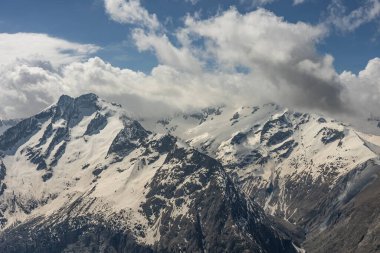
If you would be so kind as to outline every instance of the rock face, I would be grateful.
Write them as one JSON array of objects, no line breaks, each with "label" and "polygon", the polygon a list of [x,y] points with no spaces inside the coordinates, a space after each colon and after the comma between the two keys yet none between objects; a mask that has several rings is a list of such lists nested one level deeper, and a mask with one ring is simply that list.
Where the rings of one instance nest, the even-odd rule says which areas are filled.
[{"label": "rock face", "polygon": [[[242,252],[247,251],[260,252],[296,252],[290,240],[278,240],[284,237],[282,233],[273,229],[276,225],[271,223],[259,207],[248,201],[244,197],[235,187],[219,163],[213,159],[196,151],[177,148],[168,154],[163,166],[157,171],[155,176],[148,186],[150,190],[146,194],[147,200],[142,206],[144,213],[148,218],[150,224],[155,224],[159,219],[161,223],[160,232],[160,239],[156,249],[160,251],[167,251],[171,252],[181,250],[187,252]],[[172,214],[177,208],[181,213],[173,219]]]},{"label": "rock face", "polygon": [[[115,224],[100,218],[87,215],[89,216],[74,217],[55,223],[50,223],[41,217],[32,219],[12,229],[4,231],[0,236],[0,252],[25,253],[34,252],[49,253],[72,252],[139,252],[143,253],[148,252],[155,252],[150,248],[143,245],[137,244],[134,238],[129,236],[128,232],[115,226]],[[51,218],[59,219],[58,214]],[[25,238],[21,242],[19,238]]]},{"label": "rock face", "polygon": [[86,132],[85,131],[84,135],[92,135],[100,133],[100,132],[107,124],[107,115],[103,115],[99,113],[97,113],[94,118],[91,121],[87,127]]},{"label": "rock face", "polygon": [[26,141],[39,131],[42,123],[44,123],[51,115],[53,111],[47,110],[33,117],[23,120],[17,124],[17,127],[12,127],[6,130],[0,137],[0,149],[2,153],[11,154],[15,152],[21,144]]},{"label": "rock face", "polygon": [[141,145],[143,141],[149,134],[137,121],[129,121],[124,123],[124,128],[119,132],[109,148],[108,155],[113,154],[117,155],[121,159],[130,153],[135,149]]},{"label": "rock face", "polygon": [[305,227],[311,231],[309,237],[305,243],[305,248],[310,252],[339,252],[343,249],[347,252],[380,252],[380,206],[379,202],[380,194],[380,166],[377,161],[370,160],[349,173],[345,176],[339,179],[335,187],[330,190],[326,198],[316,201],[313,211],[307,214],[305,218]]},{"label": "rock face", "polygon": [[0,118],[0,135],[4,133],[8,128],[12,127],[17,124],[17,123],[21,121],[20,119],[1,120]]},{"label": "rock face", "polygon": [[6,174],[6,168],[3,162],[0,159],[0,196],[1,196],[7,187],[4,181]]},{"label": "rock face", "polygon": [[[56,104],[37,115],[22,121],[5,132],[0,138],[0,149],[2,156],[0,163],[0,219],[1,223],[0,238],[0,252],[198,252],[297,252],[291,230],[265,214],[264,210],[245,195],[231,178],[224,165],[213,158],[194,149],[170,134],[156,134],[147,130],[138,122],[127,117],[120,107],[102,100],[92,93],[75,98],[62,96]],[[204,110],[200,121],[219,115],[219,110]]]},{"label": "rock face", "polygon": [[[218,114],[199,123],[179,116],[166,119],[166,125],[154,124],[148,120],[142,121],[143,125],[153,131],[163,133],[168,132],[184,140],[192,146],[214,158],[224,165],[227,173],[241,190],[262,207],[266,213],[295,224],[305,232],[303,247],[309,252],[375,252],[379,245],[377,240],[380,236],[377,205],[371,202],[377,197],[377,191],[367,192],[370,196],[364,198],[363,190],[375,187],[376,170],[380,152],[380,136],[364,134],[350,126],[332,119],[313,114],[294,112],[273,104],[261,106],[247,106],[239,108],[220,107]],[[361,216],[376,220],[372,224],[366,222],[360,223]],[[360,200],[362,204],[371,208],[361,208],[356,203]],[[342,203],[336,200],[345,199]]]}]

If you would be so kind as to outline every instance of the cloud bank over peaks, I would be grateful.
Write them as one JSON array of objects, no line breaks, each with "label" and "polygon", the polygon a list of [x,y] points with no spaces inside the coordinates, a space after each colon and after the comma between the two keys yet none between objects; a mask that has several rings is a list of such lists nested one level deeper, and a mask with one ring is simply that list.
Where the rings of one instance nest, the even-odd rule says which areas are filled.
[{"label": "cloud bank over peaks", "polygon": [[[243,99],[248,93],[251,100],[264,97],[287,105],[314,108],[326,110],[339,111],[346,110],[340,96],[343,88],[333,67],[333,58],[329,55],[319,55],[316,50],[316,45],[328,34],[324,26],[312,26],[301,22],[293,24],[285,21],[267,10],[261,9],[245,14],[240,14],[236,9],[232,8],[217,16],[204,20],[198,20],[190,16],[186,18],[184,27],[175,33],[181,46],[175,47],[166,36],[159,36],[139,30],[134,38],[140,50],[153,49],[161,64],[171,66],[180,70],[198,74],[201,70],[211,75],[219,75],[223,73],[240,76],[240,83],[232,87],[239,87],[237,91]],[[243,76],[238,70],[242,68],[248,71]],[[226,85],[221,84],[225,90]]]},{"label": "cloud bank over peaks", "polygon": [[[70,50],[56,46],[46,47],[51,54],[51,59],[38,56],[38,47],[21,56],[25,59],[17,64],[6,64],[0,68],[0,89],[7,91],[0,94],[0,104],[4,105],[0,110],[0,118],[4,117],[11,118],[29,116],[56,101],[61,94],[76,96],[84,93],[93,92],[107,100],[119,103],[136,116],[159,116],[180,110],[185,111],[223,104],[235,106],[260,104],[271,102],[290,107],[329,113],[348,114],[368,112],[367,107],[376,113],[375,108],[379,106],[379,59],[372,60],[364,70],[357,75],[347,71],[341,74],[337,73],[333,65],[334,59],[331,55],[319,53],[316,48],[328,35],[329,31],[322,25],[311,25],[303,22],[291,23],[263,8],[243,14],[232,8],[206,19],[188,16],[184,20],[184,24],[169,36],[164,30],[155,28],[162,26],[154,15],[147,12],[138,1],[105,1],[110,3],[107,10],[112,19],[125,23],[143,23],[132,29],[132,37],[139,51],[152,51],[160,63],[148,73],[115,67],[97,57],[91,58],[91,54],[99,48],[93,45],[84,45],[63,41],[61,45],[76,45]],[[45,38],[45,44],[52,39],[48,36],[40,34],[39,38]],[[134,8],[138,8],[134,17],[128,14]],[[8,49],[0,47],[0,55]]]},{"label": "cloud bank over peaks", "polygon": [[52,103],[64,90],[60,83],[61,77],[59,73],[61,67],[74,62],[78,62],[86,60],[101,48],[92,44],[83,44],[67,41],[59,38],[55,38],[45,34],[29,33],[0,33],[0,104],[2,105],[0,109],[0,118],[18,118],[33,114]]}]

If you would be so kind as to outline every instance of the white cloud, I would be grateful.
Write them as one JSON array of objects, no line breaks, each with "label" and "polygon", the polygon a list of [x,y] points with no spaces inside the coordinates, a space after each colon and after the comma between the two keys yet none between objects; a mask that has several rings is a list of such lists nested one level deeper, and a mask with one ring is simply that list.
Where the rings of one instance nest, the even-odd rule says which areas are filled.
[{"label": "white cloud", "polygon": [[353,102],[356,108],[361,114],[366,115],[370,114],[380,118],[379,107],[380,109],[380,58],[375,58],[370,60],[364,70],[360,71],[357,75],[349,71],[345,71],[339,76],[346,87],[345,92],[345,96],[347,100]]},{"label": "white cloud", "polygon": [[27,33],[18,33],[12,34],[4,33],[0,33],[0,67],[11,63],[17,60],[27,59],[30,60],[47,61],[56,67],[60,65],[82,60],[99,50],[99,47],[91,44],[82,44],[71,42],[57,38],[52,37],[45,34]]},{"label": "white cloud", "polygon": [[269,61],[273,63],[284,63],[290,61],[298,61],[304,58],[310,58],[315,56],[315,44],[325,36],[326,32],[323,27],[315,27],[301,22],[294,24],[286,22],[282,18],[275,16],[272,12],[262,9],[242,15],[235,9],[231,9],[218,16],[205,20],[196,20],[188,16],[186,22],[186,27],[180,33],[183,38],[185,33],[188,37],[195,36],[200,36],[206,40],[205,46],[207,51],[223,65],[228,65],[232,66],[241,64],[253,67],[257,67],[262,61]]},{"label": "white cloud", "polygon": [[85,60],[91,55],[101,48],[91,44],[80,44],[49,36],[45,34],[27,33],[18,33],[14,34],[0,33],[0,103],[2,106],[0,109],[0,117],[21,117],[35,113],[49,104],[61,94],[63,89],[60,85],[61,77],[58,73],[61,67],[68,64]]},{"label": "white cloud", "polygon": [[[150,111],[155,111],[160,103],[162,108],[186,109],[224,103],[248,104],[272,101],[289,105],[329,108],[341,106],[339,98],[339,89],[334,79],[336,75],[332,67],[332,56],[318,56],[315,50],[315,45],[325,34],[323,28],[300,23],[289,23],[271,13],[262,9],[242,15],[233,8],[219,15],[206,20],[196,20],[190,17],[186,19],[185,27],[178,30],[177,36],[181,46],[174,46],[166,35],[162,35],[137,29],[133,33],[136,44],[140,50],[153,50],[161,63],[148,74],[114,67],[98,58],[93,58],[86,62],[69,64],[57,72],[47,64],[24,63],[23,75],[17,66],[9,69],[0,84],[15,92],[14,103],[6,102],[1,104],[18,104],[12,115],[19,116],[26,111],[21,108],[30,104],[31,100],[53,102],[60,93],[75,95],[87,92],[94,92],[108,99],[118,101],[134,101],[140,105],[154,104]],[[47,95],[42,96],[37,90],[49,91]],[[241,72],[238,68],[246,68],[251,71]],[[128,104],[129,109],[137,106]],[[35,107],[41,108],[40,101]],[[22,80],[21,86],[17,80]]]},{"label": "white cloud", "polygon": [[59,86],[60,79],[59,75],[55,73],[36,66],[29,66],[25,64],[19,64],[15,65],[10,65],[4,68],[0,68],[0,103],[3,107],[0,107],[0,118],[17,118],[32,114],[37,112],[51,103],[51,101],[57,97],[62,92],[60,85]]},{"label": "white cloud", "polygon": [[201,73],[197,75],[187,72],[183,72],[169,66],[160,65],[154,68],[149,75],[127,69],[121,69],[113,66],[96,57],[84,62],[77,62],[64,66],[60,72],[28,65],[13,65],[6,69],[0,70],[0,89],[6,91],[0,94],[0,104],[9,105],[0,109],[0,118],[7,118],[22,117],[33,114],[56,101],[61,94],[66,94],[77,96],[84,93],[93,92],[110,101],[114,101],[122,104],[131,112],[139,116],[144,115],[153,115],[167,113],[176,110],[186,110],[194,108],[200,108],[232,99],[236,101],[239,92],[227,93],[226,89],[238,91],[238,86],[249,80],[243,75]]},{"label": "white cloud", "polygon": [[266,10],[261,9],[242,15],[235,9],[231,9],[218,16],[205,20],[196,20],[190,17],[186,21],[186,27],[178,32],[178,37],[186,46],[195,40],[198,45],[203,39],[203,44],[192,52],[207,62],[214,62],[218,71],[234,72],[241,67],[246,68],[252,72],[248,75],[255,81],[244,87],[245,91],[251,94],[269,87],[276,87],[277,91],[272,92],[272,100],[294,106],[300,106],[330,110],[342,110],[342,104],[339,96],[341,87],[333,66],[333,58],[328,55],[319,55],[316,51],[316,45],[326,36],[327,32],[323,26],[312,26],[302,22],[290,23]]},{"label": "white cloud", "polygon": [[166,35],[158,35],[154,33],[146,33],[140,29],[136,29],[133,33],[133,37],[136,43],[137,48],[141,51],[148,50],[152,50],[155,52],[160,63],[173,67],[177,68],[178,70],[189,71],[195,73],[201,72],[201,65],[200,61],[193,56],[190,49],[186,47],[178,48],[173,46]]},{"label": "white cloud", "polygon": [[[153,50],[161,65],[155,68],[146,78],[154,82],[157,86],[154,99],[161,98],[168,103],[183,109],[190,106],[218,103],[259,103],[263,101],[272,101],[292,107],[300,107],[331,112],[352,112],[361,110],[366,107],[355,102],[354,97],[347,96],[351,89],[342,76],[337,73],[333,65],[334,58],[330,55],[322,55],[316,51],[316,45],[328,35],[328,31],[325,25],[313,26],[302,22],[290,23],[268,11],[261,9],[245,14],[240,14],[237,10],[232,8],[206,20],[187,16],[184,27],[177,30],[177,47],[172,43],[167,36],[141,30],[135,30],[133,36],[139,50]],[[375,17],[377,11],[375,7],[370,14],[369,18]],[[356,16],[364,15],[365,11],[361,9]],[[176,101],[171,101],[170,95],[175,94]],[[293,4],[299,4],[304,1],[295,0]],[[248,70],[241,73],[240,69]],[[147,89],[144,94],[150,94]],[[269,1],[263,0],[261,4]],[[159,87],[164,87],[161,92]],[[197,101],[192,100],[197,97]]]},{"label": "white cloud", "polygon": [[139,0],[104,0],[105,6],[106,11],[113,20],[120,23],[140,25],[153,30],[159,28],[160,24],[155,14],[149,14],[147,10],[142,7]]},{"label": "white cloud", "polygon": [[347,7],[343,4],[342,0],[333,0],[331,4],[329,5],[328,9],[329,13],[329,17],[327,18],[326,23],[332,25],[338,29],[345,32],[350,32],[355,30],[359,27],[376,19],[380,16],[380,0],[365,0],[363,5],[354,10],[347,14]]},{"label": "white cloud", "polygon": [[297,5],[301,4],[305,2],[305,0],[293,0],[293,5]]},{"label": "white cloud", "polygon": [[[125,105],[130,110],[136,106],[126,101],[125,97],[133,98],[134,101],[143,101],[154,105],[158,104],[165,105],[164,108],[171,107],[171,109],[185,109],[202,107],[212,104],[219,103],[220,99],[227,98],[222,89],[219,89],[221,83],[225,84],[229,83],[233,84],[236,79],[235,75],[230,76],[226,75],[214,75],[203,73],[196,75],[178,70],[170,66],[160,65],[154,68],[150,74],[145,74],[141,72],[137,72],[127,69],[122,69],[114,67],[98,58],[94,58],[85,63],[75,63],[66,67],[63,72],[63,82],[69,94],[81,94],[84,92],[94,92],[112,101],[116,101]],[[156,106],[145,109],[151,114],[156,114],[159,107]],[[141,107],[133,113],[140,114]],[[138,104],[145,104],[141,102]]]},{"label": "white cloud", "polygon": [[[108,100],[118,102],[137,115],[158,115],[176,110],[187,110],[219,104],[232,104],[237,105],[275,102],[286,106],[311,109],[316,111],[339,112],[353,111],[364,112],[367,104],[372,104],[373,108],[378,107],[380,60],[374,59],[358,76],[348,72],[338,75],[334,69],[332,56],[318,53],[315,46],[328,34],[323,26],[315,26],[301,22],[290,23],[268,11],[261,9],[242,15],[236,9],[231,9],[203,21],[193,17],[187,17],[184,26],[176,31],[177,40],[175,44],[167,36],[151,30],[133,29],[133,37],[139,50],[153,50],[160,64],[152,69],[151,73],[144,73],[115,67],[96,57],[86,61],[69,63],[59,68],[45,61],[39,61],[36,57],[14,64],[9,64],[0,71],[0,89],[6,91],[0,94],[0,104],[5,105],[0,110],[0,117],[20,117],[32,114],[53,102],[62,94],[75,96],[89,92],[94,92]],[[361,87],[365,87],[366,91],[360,91]],[[360,99],[354,96],[357,91]]]}]

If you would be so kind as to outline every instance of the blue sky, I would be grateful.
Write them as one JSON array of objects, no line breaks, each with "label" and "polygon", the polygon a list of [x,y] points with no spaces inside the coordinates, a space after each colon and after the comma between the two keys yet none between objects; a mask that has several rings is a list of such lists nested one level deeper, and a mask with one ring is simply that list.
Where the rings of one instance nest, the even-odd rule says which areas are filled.
[{"label": "blue sky", "polygon": [[0,79],[0,118],[24,117],[35,113],[56,101],[61,94],[76,96],[91,91],[108,100],[120,103],[133,113],[141,116],[162,115],[178,111],[192,111],[209,106],[225,104],[237,106],[274,102],[292,108],[341,116],[360,117],[380,116],[378,109],[380,105],[380,0],[180,0],[0,0]]},{"label": "blue sky", "polygon": [[[27,32],[42,33],[76,42],[95,44],[103,48],[96,54],[115,65],[148,72],[158,63],[152,52],[138,52],[134,44],[130,39],[131,25],[120,24],[111,20],[104,10],[104,2],[99,0],[3,0],[0,3],[0,32],[5,33]],[[327,15],[330,0],[306,0],[303,4],[294,5],[291,0],[279,0],[260,6],[255,5],[250,1],[227,1],[211,0],[207,1],[199,0],[196,4],[178,0],[157,0],[153,1],[145,0],[141,4],[151,13],[155,13],[160,21],[170,33],[183,25],[183,17],[187,14],[199,13],[201,18],[205,19],[231,7],[235,6],[242,14],[262,7],[272,11],[278,16],[284,17],[286,21],[294,23],[300,21],[306,22],[315,25],[324,21]],[[318,46],[318,50],[324,53],[328,53],[334,56],[337,71],[349,70],[357,72],[365,67],[369,59],[379,56],[380,49],[379,30],[380,24],[378,18],[364,24],[353,31],[342,31],[333,29],[330,33]],[[343,1],[348,13],[358,8],[365,1],[361,0]]]}]

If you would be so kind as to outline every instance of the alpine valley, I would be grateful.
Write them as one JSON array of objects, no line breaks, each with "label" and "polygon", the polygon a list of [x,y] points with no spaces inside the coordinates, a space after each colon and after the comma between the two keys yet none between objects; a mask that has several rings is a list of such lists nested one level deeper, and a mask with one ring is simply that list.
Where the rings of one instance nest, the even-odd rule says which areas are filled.
[{"label": "alpine valley", "polygon": [[372,132],[317,114],[293,111],[275,104],[241,106],[236,108],[228,106],[208,108],[192,113],[179,113],[171,117],[159,119],[131,117],[120,105],[107,102],[91,93],[75,98],[63,95],[58,102],[34,116],[20,121],[1,121],[0,152],[0,253],[57,252],[291,252],[380,252],[380,131],[375,120],[364,122]]}]

